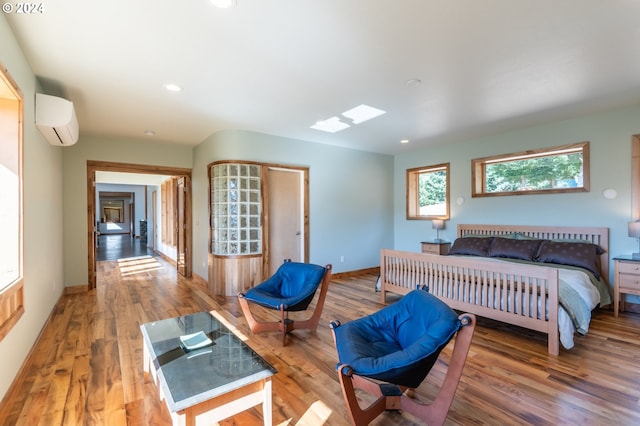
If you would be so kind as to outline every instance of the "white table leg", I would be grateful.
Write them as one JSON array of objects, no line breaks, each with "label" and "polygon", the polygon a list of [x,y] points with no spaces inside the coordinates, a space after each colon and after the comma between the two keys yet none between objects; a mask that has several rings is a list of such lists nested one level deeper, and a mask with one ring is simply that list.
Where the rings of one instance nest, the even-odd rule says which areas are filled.
[{"label": "white table leg", "polygon": [[264,394],[262,407],[264,426],[272,426],[272,382],[270,378],[265,379],[263,392]]}]

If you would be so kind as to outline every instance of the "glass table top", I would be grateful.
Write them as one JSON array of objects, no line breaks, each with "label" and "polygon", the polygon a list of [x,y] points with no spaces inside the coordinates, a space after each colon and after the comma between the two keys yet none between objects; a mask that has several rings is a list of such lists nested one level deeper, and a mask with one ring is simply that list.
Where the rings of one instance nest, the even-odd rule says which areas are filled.
[{"label": "glass table top", "polygon": [[[175,412],[268,377],[276,373],[276,369],[269,364],[208,311],[196,314],[141,324],[144,343],[149,351],[153,366],[157,372],[170,410]],[[180,337],[201,331],[213,342],[200,348],[189,351],[182,344]]]}]

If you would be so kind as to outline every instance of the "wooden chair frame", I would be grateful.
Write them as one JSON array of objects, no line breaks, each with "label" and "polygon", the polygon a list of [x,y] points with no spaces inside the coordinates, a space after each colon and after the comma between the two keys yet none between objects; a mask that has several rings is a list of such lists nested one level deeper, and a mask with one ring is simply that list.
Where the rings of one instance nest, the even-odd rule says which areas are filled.
[{"label": "wooden chair frame", "polygon": [[291,331],[297,329],[308,329],[315,332],[319,323],[327,293],[331,277],[332,265],[327,263],[325,270],[320,286],[320,293],[314,311],[310,317],[304,320],[293,320],[288,317],[288,311],[284,309],[283,305],[280,306],[280,320],[276,322],[274,321],[270,322],[260,321],[255,317],[250,308],[249,303],[242,293],[238,295],[239,304],[246,319],[252,333],[258,333],[280,331],[282,334],[282,345],[284,346],[286,342],[286,335]]},{"label": "wooden chair frame", "polygon": [[[434,401],[429,404],[422,403],[411,397],[413,390],[407,387],[380,383],[354,373],[350,366],[343,364],[338,367],[338,373],[343,393],[349,412],[351,420],[355,426],[367,425],[386,410],[403,410],[425,421],[430,426],[443,424],[447,416],[452,403],[463,371],[475,328],[476,320],[475,315],[466,313],[459,316],[462,326],[456,335],[454,347],[449,365],[442,385]],[[365,408],[361,408],[354,389],[360,389],[377,398],[372,404]]]}]

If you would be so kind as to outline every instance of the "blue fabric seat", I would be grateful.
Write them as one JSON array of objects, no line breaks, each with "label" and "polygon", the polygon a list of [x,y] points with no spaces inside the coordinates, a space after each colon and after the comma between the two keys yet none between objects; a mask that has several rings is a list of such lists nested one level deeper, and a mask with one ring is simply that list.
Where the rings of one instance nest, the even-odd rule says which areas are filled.
[{"label": "blue fabric seat", "polygon": [[[423,290],[413,290],[395,303],[365,317],[341,324],[337,321],[331,322],[339,361],[337,368],[344,396],[354,425],[367,424],[383,411],[390,409],[402,409],[427,421],[429,425],[443,423],[453,400],[471,342],[475,326],[475,316],[471,314],[459,315],[437,297]],[[456,342],[444,382],[433,404],[423,404],[402,394],[408,389],[417,388],[426,378],[442,351],[457,333]],[[354,388],[361,389],[379,398],[365,410],[360,408]],[[370,379],[386,382],[381,384]]]},{"label": "blue fabric seat", "polygon": [[257,286],[248,290],[243,296],[248,300],[268,308],[278,310],[283,306],[285,311],[301,311],[307,308],[314,296],[327,269],[319,265],[293,262],[285,262],[279,268],[273,276]]},{"label": "blue fabric seat", "polygon": [[336,329],[336,345],[340,364],[348,364],[357,374],[400,385],[415,388],[423,381],[437,359],[440,352],[448,343],[461,326],[457,314],[443,302],[427,292],[414,290],[395,303],[369,316],[344,324]]},{"label": "blue fabric seat", "polygon": [[[331,265],[322,266],[313,264],[286,261],[278,269],[275,274],[263,282],[243,293],[238,294],[238,299],[242,310],[252,332],[257,333],[272,331],[282,331],[282,344],[285,344],[287,333],[295,329],[303,328],[315,331],[319,322],[331,275]],[[276,322],[259,321],[250,310],[249,302],[266,308],[280,311],[280,320]],[[306,311],[317,293],[319,287],[320,291],[314,311],[310,318],[303,320],[293,320],[289,318],[289,312]]]}]

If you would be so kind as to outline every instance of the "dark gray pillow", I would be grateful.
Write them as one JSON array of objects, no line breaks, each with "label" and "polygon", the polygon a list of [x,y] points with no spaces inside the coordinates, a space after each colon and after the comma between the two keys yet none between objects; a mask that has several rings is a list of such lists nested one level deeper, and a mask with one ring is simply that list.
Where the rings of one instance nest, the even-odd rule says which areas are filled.
[{"label": "dark gray pillow", "polygon": [[463,237],[455,240],[453,245],[450,250],[449,255],[464,255],[483,256],[487,256],[493,237],[488,238],[482,237]]},{"label": "dark gray pillow", "polygon": [[488,255],[491,257],[498,257],[518,259],[530,261],[534,261],[536,255],[542,240],[528,239],[518,240],[518,239],[495,237],[490,246]]},{"label": "dark gray pillow", "polygon": [[598,280],[600,277],[598,265],[598,254],[602,249],[595,244],[579,242],[563,242],[546,240],[541,243],[535,261],[545,263],[552,263],[580,267],[588,270],[594,274]]}]

